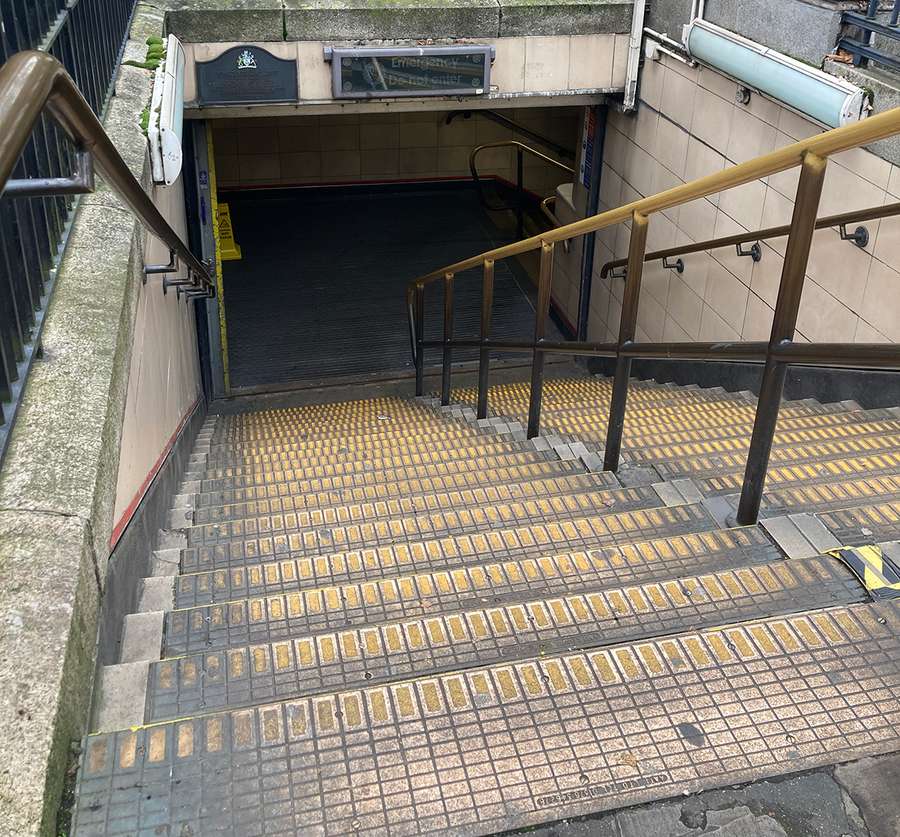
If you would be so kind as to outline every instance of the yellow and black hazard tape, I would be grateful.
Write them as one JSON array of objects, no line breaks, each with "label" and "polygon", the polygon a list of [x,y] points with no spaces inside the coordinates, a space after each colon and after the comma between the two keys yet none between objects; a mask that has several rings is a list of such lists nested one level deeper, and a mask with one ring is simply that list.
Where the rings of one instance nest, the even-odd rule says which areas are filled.
[{"label": "yellow and black hazard tape", "polygon": [[900,568],[875,544],[855,547],[845,547],[829,551],[828,554],[841,560],[858,578],[873,599],[883,599],[900,597]]}]

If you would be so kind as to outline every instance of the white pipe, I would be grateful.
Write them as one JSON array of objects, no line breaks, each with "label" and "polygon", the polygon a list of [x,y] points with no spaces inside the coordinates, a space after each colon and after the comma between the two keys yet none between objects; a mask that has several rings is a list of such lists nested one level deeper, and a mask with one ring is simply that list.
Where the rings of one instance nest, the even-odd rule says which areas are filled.
[{"label": "white pipe", "polygon": [[631,111],[635,109],[642,38],[643,34],[646,5],[646,0],[634,0],[632,24],[629,40],[629,48],[626,72],[623,107],[624,111]]}]

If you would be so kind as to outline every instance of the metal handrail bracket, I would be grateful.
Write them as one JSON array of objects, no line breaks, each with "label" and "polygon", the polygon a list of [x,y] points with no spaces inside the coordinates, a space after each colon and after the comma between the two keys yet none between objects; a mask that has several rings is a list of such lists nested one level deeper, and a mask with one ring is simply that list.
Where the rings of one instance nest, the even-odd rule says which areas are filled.
[{"label": "metal handrail bracket", "polygon": [[[604,453],[604,468],[614,472],[619,466],[631,363],[634,357],[675,358],[689,360],[754,360],[765,364],[737,516],[739,524],[751,524],[757,520],[788,364],[900,369],[900,344],[803,344],[793,342],[813,233],[816,229],[900,213],[900,204],[816,219],[828,157],[900,133],[900,107],[802,140],[762,156],[601,213],[476,255],[418,277],[407,285],[407,300],[415,319],[411,327],[415,335],[416,393],[424,394],[424,348],[439,344],[443,349],[441,403],[449,403],[453,347],[474,346],[480,349],[477,416],[487,416],[490,351],[531,351],[533,356],[528,421],[529,439],[539,434],[544,358],[548,352],[613,357],[616,362]],[[668,258],[717,246],[736,246],[739,253],[753,256],[754,248],[742,252],[742,244],[782,235],[789,236],[769,342],[679,343],[637,343],[635,338],[643,265],[648,259],[665,259],[664,265],[677,270],[678,264]],[[628,258],[604,265],[602,275],[624,269],[625,283],[617,342],[595,343],[584,341],[546,341],[544,332],[551,291],[554,244],[625,222],[631,222]],[[791,223],[785,226],[646,254],[646,240],[652,214],[799,166],[800,174]],[[533,340],[529,341],[495,341],[489,336],[495,262],[538,249],[542,252]],[[478,340],[452,338],[453,286],[457,274],[479,266],[483,267],[481,331]],[[444,285],[444,340],[424,341],[424,295],[426,287],[441,278]],[[858,244],[863,235],[847,235]]]},{"label": "metal handrail bracket", "polygon": [[[16,53],[0,69],[0,190],[9,183],[11,174],[36,122],[46,108],[72,140],[78,150],[80,174],[85,182],[93,180],[93,167],[80,171],[88,155],[105,180],[119,195],[148,230],[165,244],[186,267],[194,285],[210,296],[215,292],[214,280],[208,268],[190,250],[164,218],[125,163],[71,77],[57,60],[45,52],[31,50]],[[61,183],[52,180],[41,183],[12,181],[14,195],[54,194],[56,189],[70,187],[73,181],[63,178]]]}]

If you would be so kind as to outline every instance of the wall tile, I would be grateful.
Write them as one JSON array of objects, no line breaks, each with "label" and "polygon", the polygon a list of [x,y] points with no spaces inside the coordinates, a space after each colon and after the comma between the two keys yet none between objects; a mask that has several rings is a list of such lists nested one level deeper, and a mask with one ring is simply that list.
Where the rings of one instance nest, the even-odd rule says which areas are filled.
[{"label": "wall tile", "polygon": [[495,41],[496,59],[491,70],[491,85],[496,85],[500,93],[517,93],[525,90],[525,38],[500,38]]},{"label": "wall tile", "polygon": [[689,342],[695,339],[682,329],[678,323],[668,314],[665,321],[663,336],[664,342]]},{"label": "wall tile", "polygon": [[707,342],[725,340],[739,340],[740,336],[737,331],[727,323],[709,306],[705,305],[702,312],[700,332],[697,339],[703,342]]},{"label": "wall tile", "polygon": [[705,302],[730,326],[737,332],[742,328],[745,317],[749,291],[748,287],[728,271],[714,262],[710,267],[707,284]]},{"label": "wall tile", "polygon": [[321,125],[320,130],[321,148],[329,151],[358,150],[360,146],[360,130],[358,125]]},{"label": "wall tile", "polygon": [[280,175],[283,180],[295,182],[306,182],[321,176],[322,170],[321,154],[317,152],[299,152],[280,155]]},{"label": "wall tile", "polygon": [[330,100],[332,96],[331,64],[324,61],[324,43],[311,42],[297,42],[298,64],[300,95],[302,100]]},{"label": "wall tile", "polygon": [[695,97],[697,86],[695,82],[672,69],[667,69],[664,76],[661,99],[659,110],[666,116],[687,131],[691,130],[692,119],[694,115]]},{"label": "wall tile", "polygon": [[884,201],[884,187],[877,186],[851,172],[842,166],[830,161],[827,167],[826,176],[819,207],[819,215],[829,215],[881,205]]},{"label": "wall tile", "polygon": [[402,123],[399,127],[399,145],[400,149],[407,148],[436,147],[438,140],[438,125],[432,113],[428,122],[418,122]]},{"label": "wall tile", "polygon": [[760,229],[767,186],[760,181],[755,181],[721,192],[718,208],[749,231]]},{"label": "wall tile", "polygon": [[742,340],[753,341],[768,341],[771,335],[772,322],[774,315],[774,310],[755,294],[751,293],[748,298],[747,309],[741,334]]},{"label": "wall tile", "polygon": [[238,150],[241,155],[277,154],[279,149],[277,128],[273,125],[266,127],[237,127],[237,138]]},{"label": "wall tile", "polygon": [[894,341],[900,341],[900,280],[900,273],[879,261],[874,259],[869,275],[863,303],[859,312],[862,318],[881,333]]},{"label": "wall tile", "polygon": [[359,152],[354,150],[332,150],[322,152],[322,160],[321,169],[323,178],[359,177],[361,173],[361,162]]},{"label": "wall tile", "polygon": [[734,103],[723,99],[716,95],[702,88],[698,88],[696,92],[691,130],[695,136],[717,151],[724,153],[728,146],[732,128],[732,117],[734,110]]},{"label": "wall tile", "polygon": [[360,126],[360,148],[364,150],[391,149],[397,149],[399,142],[399,125],[393,124],[384,124],[363,122]]},{"label": "wall tile", "polygon": [[319,124],[307,125],[309,126],[293,125],[279,125],[278,130],[278,140],[279,148],[282,153],[289,152],[314,152],[320,150]]},{"label": "wall tile", "polygon": [[760,242],[762,257],[760,261],[753,264],[752,270],[751,287],[752,291],[774,309],[777,298],[783,266],[783,257],[765,242]]},{"label": "wall tile", "polygon": [[248,183],[256,183],[260,182],[275,183],[280,179],[280,165],[278,156],[270,154],[246,154],[239,157],[239,173],[241,182]]},{"label": "wall tile", "polygon": [[852,312],[808,277],[804,285],[797,325],[798,329],[813,342],[835,341],[840,342],[852,342],[856,333],[858,316]]},{"label": "wall tile", "polygon": [[878,343],[891,342],[891,340],[871,326],[864,320],[860,318],[858,322],[855,336],[853,342],[860,343]]},{"label": "wall tile", "polygon": [[735,106],[733,110],[730,137],[726,153],[727,158],[736,163],[741,163],[774,150],[777,132],[774,127],[757,118],[739,106]]},{"label": "wall tile", "polygon": [[670,284],[668,303],[668,313],[690,339],[697,339],[700,331],[700,325],[703,306],[703,300],[677,274],[672,277]]},{"label": "wall tile", "polygon": [[639,99],[656,111],[660,110],[663,80],[667,71],[661,61],[646,60],[642,69],[639,82]]},{"label": "wall tile", "polygon": [[853,310],[859,311],[864,296],[866,281],[872,261],[871,255],[850,242],[842,241],[836,229],[822,229],[815,232],[807,266],[807,274],[839,301]]},{"label": "wall tile", "polygon": [[570,40],[568,80],[569,89],[599,88],[604,89],[612,87],[612,71],[615,41],[613,34],[573,35]]},{"label": "wall tile", "polygon": [[688,141],[688,135],[683,128],[661,116],[659,120],[658,131],[658,148],[657,157],[662,164],[680,178],[684,175]]},{"label": "wall tile", "polygon": [[619,88],[624,87],[627,70],[627,66],[629,47],[629,36],[625,34],[615,34],[615,41],[612,74],[612,85]]},{"label": "wall tile", "polygon": [[570,36],[565,36],[526,37],[524,90],[537,92],[567,88],[570,52]]}]

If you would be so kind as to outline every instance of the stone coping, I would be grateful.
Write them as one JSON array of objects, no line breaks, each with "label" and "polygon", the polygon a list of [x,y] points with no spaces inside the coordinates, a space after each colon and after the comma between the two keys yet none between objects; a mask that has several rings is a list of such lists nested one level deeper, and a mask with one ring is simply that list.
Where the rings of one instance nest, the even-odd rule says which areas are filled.
[{"label": "stone coping", "polygon": [[185,42],[328,40],[380,40],[513,37],[517,36],[625,33],[631,29],[632,0],[601,0],[595,3],[576,0],[437,0],[166,0],[167,28]]}]

